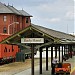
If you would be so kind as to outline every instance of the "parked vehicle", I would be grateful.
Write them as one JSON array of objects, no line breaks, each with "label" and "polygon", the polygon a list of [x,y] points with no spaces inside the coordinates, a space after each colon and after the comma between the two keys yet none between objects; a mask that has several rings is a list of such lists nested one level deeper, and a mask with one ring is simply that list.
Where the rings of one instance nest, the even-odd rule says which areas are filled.
[{"label": "parked vehicle", "polygon": [[[25,49],[25,48],[23,48],[22,46],[21,47],[16,45],[9,45],[9,44],[0,44],[0,64],[5,64],[6,63],[12,62],[17,60],[17,61],[22,61],[22,60],[25,61],[25,60],[27,58],[28,59],[28,58],[31,58],[31,50]],[[7,37],[9,37],[10,35],[7,34],[0,34],[0,41],[1,41],[7,38]],[[37,51],[36,50],[34,51],[34,56],[36,54]],[[24,50],[21,50],[24,49]],[[24,58],[26,58],[24,59]],[[22,51],[23,51],[23,52]],[[23,53],[23,54],[22,54]]]},{"label": "parked vehicle", "polygon": [[18,46],[14,45],[2,44],[0,44],[0,64],[7,63],[15,61],[16,54],[18,51]]},{"label": "parked vehicle", "polygon": [[54,75],[70,75],[71,69],[71,64],[69,63],[58,63],[58,65],[57,63],[55,67],[55,71]]}]

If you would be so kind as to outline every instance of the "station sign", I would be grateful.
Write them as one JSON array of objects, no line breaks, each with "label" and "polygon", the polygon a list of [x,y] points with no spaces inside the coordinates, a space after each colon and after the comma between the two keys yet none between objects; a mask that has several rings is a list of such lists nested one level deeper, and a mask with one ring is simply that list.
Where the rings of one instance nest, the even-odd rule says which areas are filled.
[{"label": "station sign", "polygon": [[21,43],[44,43],[44,38],[21,38]]}]

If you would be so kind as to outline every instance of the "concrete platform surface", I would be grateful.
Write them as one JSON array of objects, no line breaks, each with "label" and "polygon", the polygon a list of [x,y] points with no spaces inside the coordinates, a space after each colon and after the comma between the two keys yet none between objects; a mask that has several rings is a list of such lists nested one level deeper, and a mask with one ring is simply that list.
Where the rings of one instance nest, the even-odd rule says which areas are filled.
[{"label": "concrete platform surface", "polygon": [[[49,65],[48,69],[49,68],[48,72],[47,70],[46,72],[46,63],[43,63],[43,67],[42,74],[39,74],[39,65],[35,66],[35,72],[34,70],[35,74],[33,75],[51,75],[51,63],[50,62],[51,62],[50,60],[48,66]],[[29,69],[23,70],[20,72],[15,72],[17,71],[13,72],[3,72],[1,73],[0,71],[0,75],[31,75],[31,68],[27,68]],[[75,75],[75,55],[73,58],[69,58],[66,62],[71,63],[71,75]],[[16,67],[15,66],[15,68],[16,68]],[[13,71],[14,71],[14,70],[13,69]]]},{"label": "concrete platform surface", "polygon": [[[46,71],[46,66],[44,62],[43,67],[43,73],[41,74],[39,74],[39,65],[37,66],[35,66],[35,74],[33,75],[51,75],[51,64],[49,62],[49,69],[50,70]],[[75,72],[72,72],[74,70],[75,64],[75,55],[74,57],[67,60],[66,62],[71,63],[71,71],[71,75],[75,75]],[[31,75],[31,69],[26,69],[28,70],[25,70],[19,73],[13,75]]]}]

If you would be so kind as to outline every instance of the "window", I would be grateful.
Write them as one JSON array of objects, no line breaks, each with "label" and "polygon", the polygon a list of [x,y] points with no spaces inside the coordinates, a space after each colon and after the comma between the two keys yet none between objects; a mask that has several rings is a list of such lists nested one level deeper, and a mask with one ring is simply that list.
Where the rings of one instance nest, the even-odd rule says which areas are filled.
[{"label": "window", "polygon": [[14,51],[13,46],[12,44],[12,53]]},{"label": "window", "polygon": [[7,33],[7,30],[5,26],[3,29],[3,33]]},{"label": "window", "polygon": [[15,49],[12,49],[12,53],[14,50]]},{"label": "window", "polygon": [[28,23],[28,17],[26,17],[26,23]]},{"label": "window", "polygon": [[4,16],[3,20],[6,21],[7,17],[8,16]]},{"label": "window", "polygon": [[4,52],[7,52],[7,48],[5,46]]}]

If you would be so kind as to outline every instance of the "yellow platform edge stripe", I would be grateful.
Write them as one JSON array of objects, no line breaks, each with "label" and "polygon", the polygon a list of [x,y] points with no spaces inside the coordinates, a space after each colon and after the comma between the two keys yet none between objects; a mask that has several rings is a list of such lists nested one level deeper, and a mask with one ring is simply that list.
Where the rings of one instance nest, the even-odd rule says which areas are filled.
[{"label": "yellow platform edge stripe", "polygon": [[71,72],[75,71],[75,66],[71,71],[70,73],[73,73]]}]

